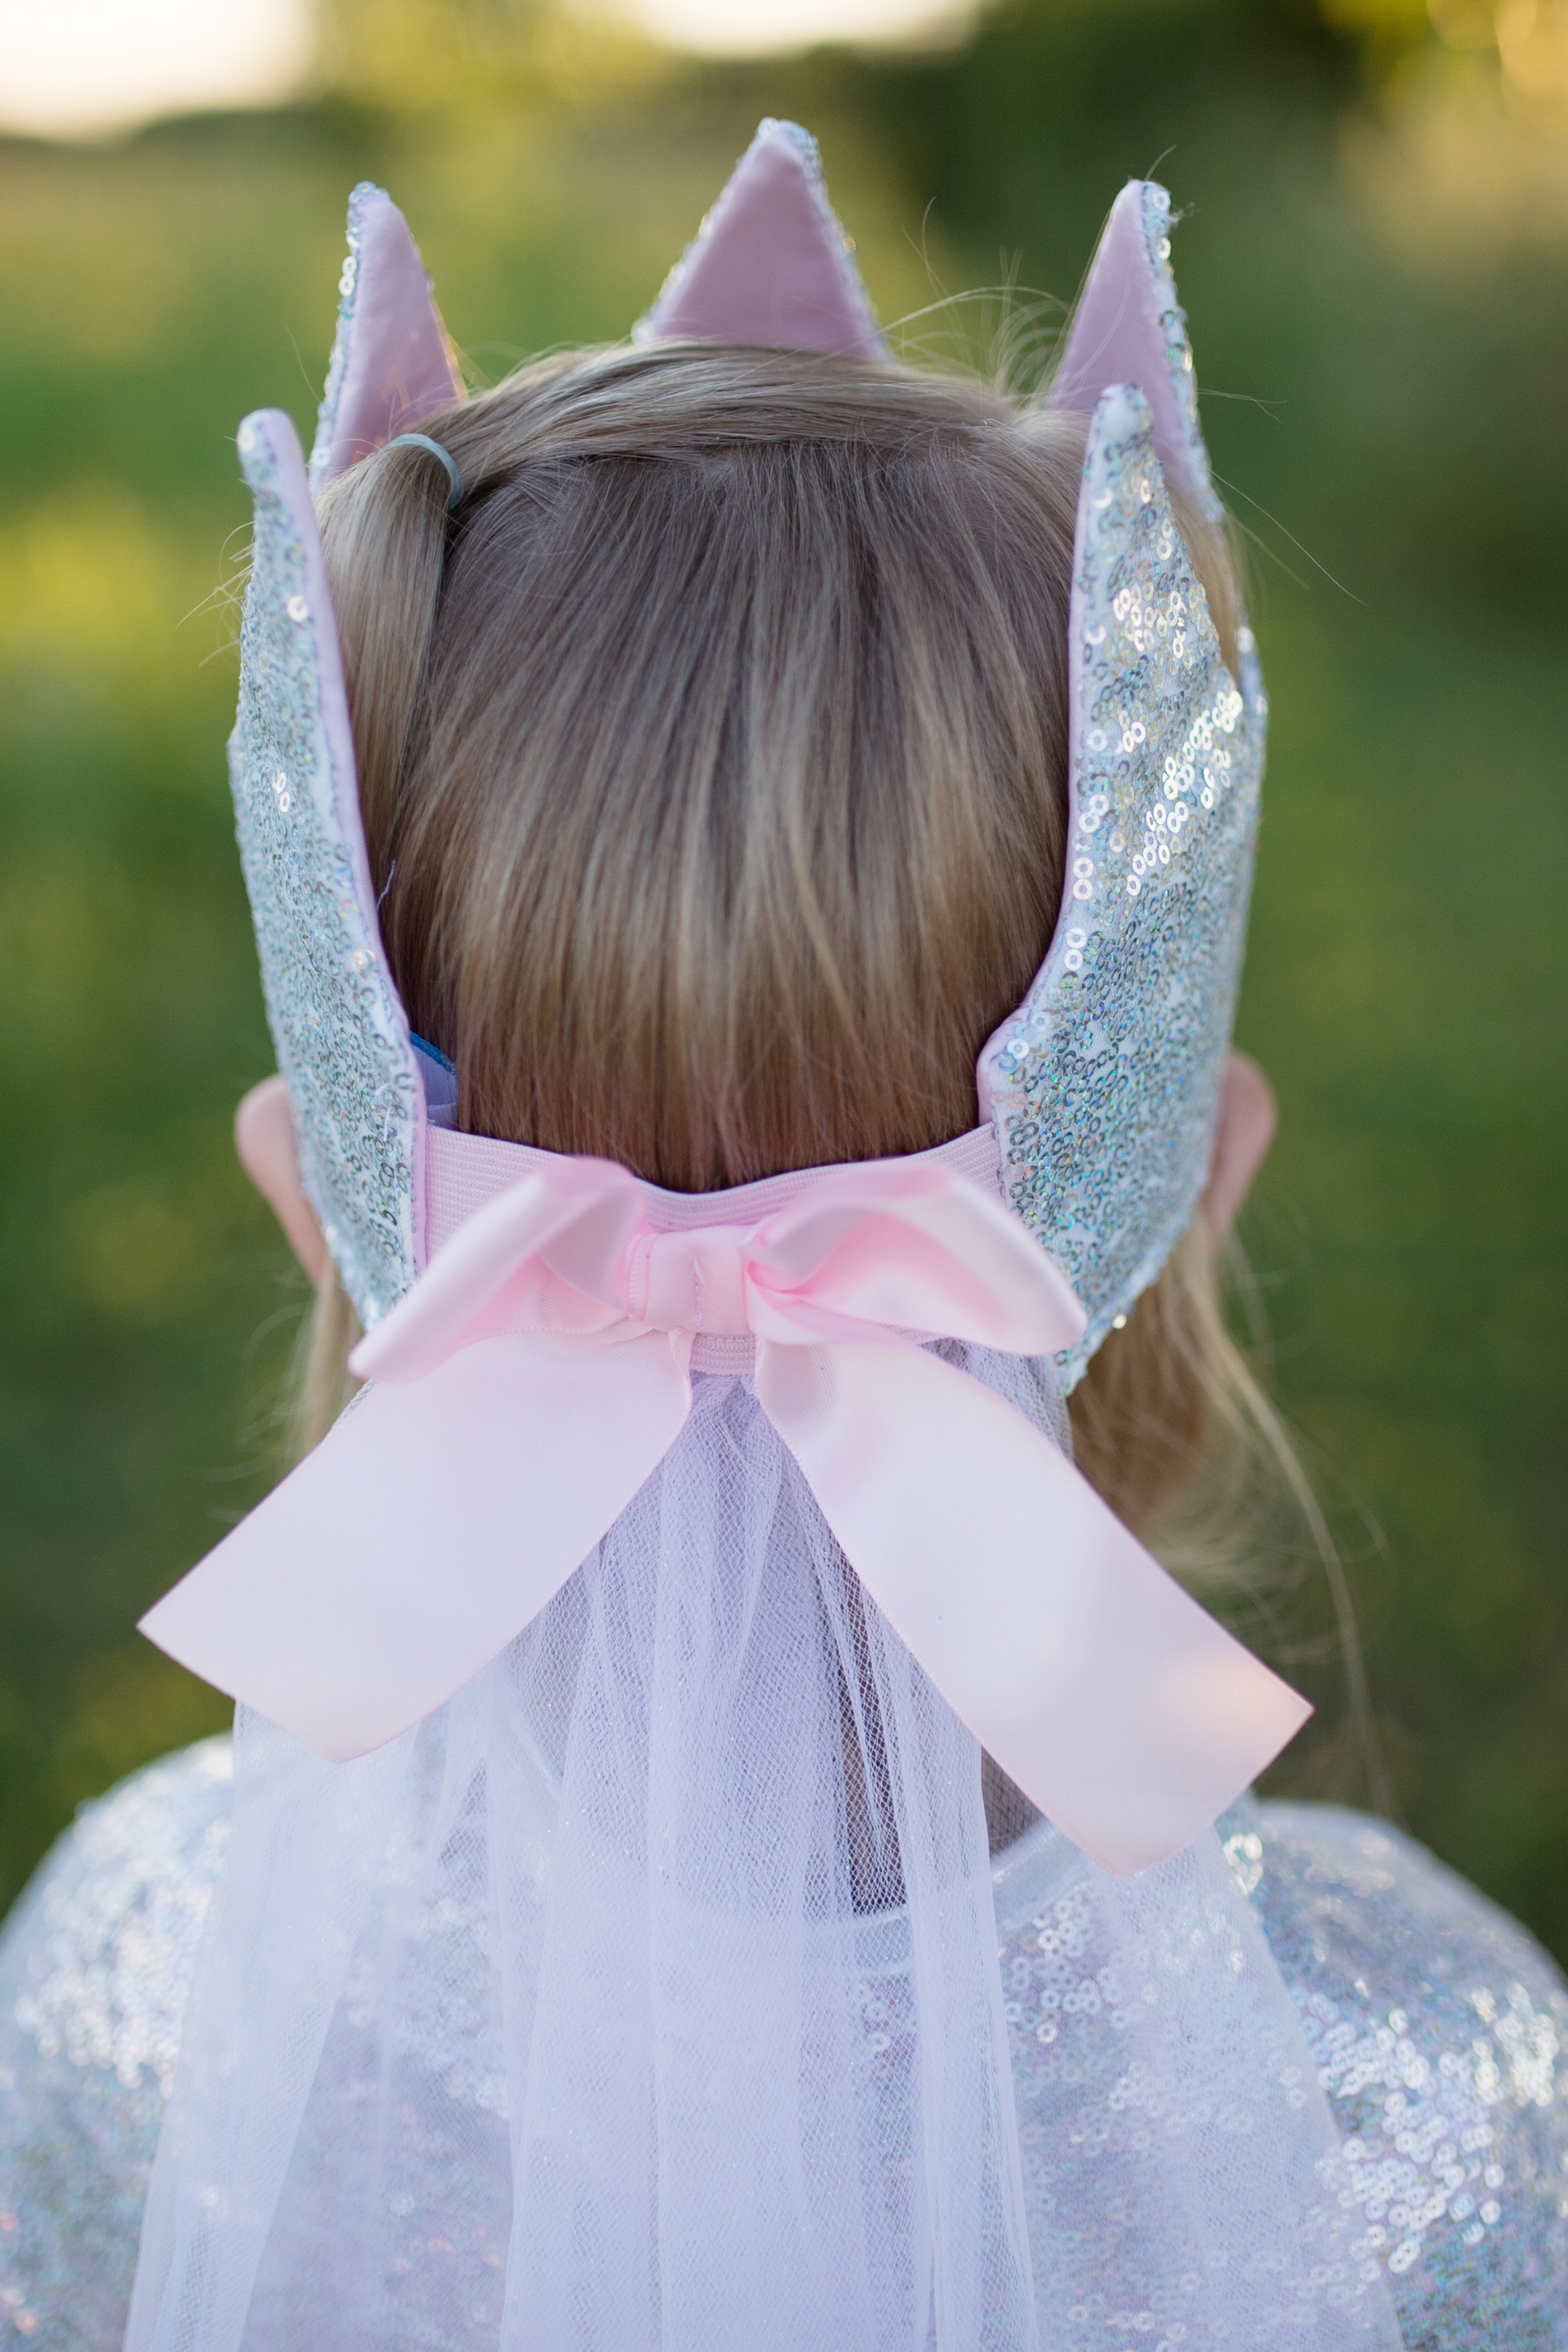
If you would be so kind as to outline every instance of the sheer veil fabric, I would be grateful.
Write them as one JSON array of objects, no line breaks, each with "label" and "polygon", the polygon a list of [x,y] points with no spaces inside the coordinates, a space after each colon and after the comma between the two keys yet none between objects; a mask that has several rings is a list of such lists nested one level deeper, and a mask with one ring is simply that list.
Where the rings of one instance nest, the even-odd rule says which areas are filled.
[{"label": "sheer veil fabric", "polygon": [[[1400,2339],[1348,2192],[1337,2135],[1289,1998],[1212,1833],[1174,1862],[1118,1886],[1042,1823],[1011,1848],[993,1887],[978,1748],[858,1590],[799,1472],[740,1375],[699,1375],[693,1415],[660,1469],[541,1619],[435,1717],[359,1763],[330,1765],[255,1716],[239,1719],[231,1858],[207,1930],[145,2221],[127,2352],[817,2352],[1297,2345],[1396,2348]],[[949,1351],[1061,1442],[1065,1422],[1049,1368],[955,1347]]]}]

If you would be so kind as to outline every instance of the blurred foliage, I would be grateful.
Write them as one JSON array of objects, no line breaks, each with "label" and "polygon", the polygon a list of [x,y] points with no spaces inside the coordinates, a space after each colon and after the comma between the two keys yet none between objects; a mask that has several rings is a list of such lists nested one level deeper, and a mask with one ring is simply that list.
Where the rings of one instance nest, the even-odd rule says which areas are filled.
[{"label": "blurred foliage", "polygon": [[1010,0],[956,51],[902,57],[823,53],[774,68],[678,65],[610,21],[489,0],[327,0],[319,100],[270,115],[171,123],[98,150],[1,145],[0,574],[0,1901],[79,1799],[142,1759],[223,1719],[220,1704],[130,1635],[135,1614],[263,1491],[304,1292],[228,1149],[232,1102],[270,1063],[222,777],[234,674],[223,596],[247,528],[230,437],[247,408],[285,405],[308,432],[327,353],[346,190],[363,175],[390,184],[414,224],[475,381],[548,345],[619,336],[648,302],[764,111],[810,122],[880,311],[908,356],[1047,355],[1119,181],[1157,169],[1189,215],[1176,245],[1217,470],[1254,542],[1252,597],[1276,706],[1269,802],[1241,1037],[1276,1076],[1285,1123],[1250,1224],[1282,1395],[1306,1436],[1352,1558],[1385,1739],[1408,1825],[1568,1954],[1568,1477],[1564,1470],[1565,1151],[1561,939],[1565,473],[1560,392],[1568,360],[1568,128],[1550,66],[1568,20],[1544,0]]},{"label": "blurred foliage", "polygon": [[541,0],[318,0],[318,71],[319,83],[340,99],[393,109],[405,118],[460,107],[485,110],[519,97],[580,98],[600,106],[611,93],[644,90],[672,74],[672,62],[612,6],[584,0],[563,9]]}]

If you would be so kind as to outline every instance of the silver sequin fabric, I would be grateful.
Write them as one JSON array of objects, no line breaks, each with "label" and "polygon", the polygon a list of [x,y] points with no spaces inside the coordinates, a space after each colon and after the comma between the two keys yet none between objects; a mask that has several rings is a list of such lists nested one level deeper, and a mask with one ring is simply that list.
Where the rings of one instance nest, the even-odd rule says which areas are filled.
[{"label": "silver sequin fabric", "polygon": [[318,415],[318,429],[312,451],[309,473],[312,491],[321,488],[330,457],[337,413],[352,336],[357,297],[361,250],[361,219],[365,203],[380,192],[372,181],[359,182],[350,194],[347,222],[347,252],[339,281],[339,311],[326,380]]},{"label": "silver sequin fabric", "polygon": [[228,752],[240,853],[254,914],[268,1015],[298,1129],[302,1176],[346,1289],[368,1329],[415,1279],[415,1154],[418,1130],[418,1083],[405,1018],[371,920],[361,902],[339,799],[354,792],[353,776],[338,778],[324,718],[318,632],[336,629],[318,555],[314,572],[282,470],[295,453],[281,446],[282,419],[259,415],[242,425],[237,446],[256,507],[252,569],[242,619],[239,709]]},{"label": "silver sequin fabric", "polygon": [[1172,206],[1168,191],[1152,181],[1142,183],[1142,224],[1151,270],[1160,293],[1160,325],[1164,336],[1166,362],[1181,416],[1189,475],[1210,519],[1218,520],[1223,513],[1212,483],[1210,465],[1199,418],[1195,368],[1185,311],[1180,307],[1171,262]]},{"label": "silver sequin fabric", "polygon": [[85,1810],[46,1859],[0,1933],[0,2345],[28,2343],[39,2352],[110,2352],[122,2343],[146,2188],[178,2042],[180,2020],[201,1924],[227,1840],[231,1788],[229,1741],[218,1738],[153,1765]]},{"label": "silver sequin fabric", "polygon": [[[1341,2133],[1357,2213],[1386,2276],[1407,2352],[1568,2352],[1568,1984],[1526,1933],[1406,1837],[1366,1817],[1324,1806],[1259,1805],[1248,1799],[1221,1824],[1227,1858],[1259,1920],[1301,2019]],[[46,2352],[109,2352],[121,2342],[145,2191],[199,1929],[225,1847],[230,1788],[228,1742],[215,1739],[152,1766],[86,1810],[45,1861],[0,1935],[0,2346],[15,2337]],[[1007,1854],[998,1865],[1000,1953],[1027,2169],[1050,2157],[1028,2139],[1033,2084],[1042,2068],[1074,2041],[1085,2069],[1084,2132],[1102,2134],[1126,2117],[1125,2017],[1092,1963],[1088,1903],[1070,1858],[1046,1890]],[[485,2106],[491,2095],[428,2019],[429,2062],[458,2096]],[[1110,2342],[1088,2303],[1065,2316],[1075,2343]]]},{"label": "silver sequin fabric", "polygon": [[[1300,2020],[1341,2137],[1355,2214],[1383,2272],[1407,2352],[1564,2352],[1568,2345],[1568,1983],[1520,1926],[1408,1838],[1383,1823],[1335,1806],[1261,1804],[1249,1797],[1220,1823],[1226,1857],[1258,1919]],[[1123,2045],[1131,2039],[1117,1985],[1095,1968],[1091,1888],[1069,1857],[1058,1881],[1022,1911],[999,1891],[1001,1953],[1026,2168],[1035,2167],[1031,2207],[1047,2196],[1053,2150],[1031,2142],[1033,2088],[1076,2042],[1086,2088],[1103,2078],[1104,2097],[1084,2103],[1086,2134],[1114,2131],[1129,2076]],[[1111,2341],[1096,2331],[1089,2294],[1075,2308],[1082,2343]]]},{"label": "silver sequin fabric", "polygon": [[1061,1361],[1070,1387],[1113,1324],[1155,1277],[1189,1220],[1208,1175],[1218,1093],[1240,978],[1258,822],[1267,708],[1250,633],[1243,630],[1241,683],[1230,674],[1162,484],[1147,399],[1131,385],[1102,395],[1092,421],[1083,485],[1070,640],[1074,702],[1066,894],[1051,953],[1024,1004],[988,1048],[981,1068],[999,1133],[1006,1197],[1071,1279],[1089,1319],[1084,1339]]},{"label": "silver sequin fabric", "polygon": [[1255,1907],[1297,2007],[1343,2137],[1355,2195],[1387,2273],[1409,2352],[1560,2352],[1568,2343],[1568,1984],[1519,1925],[1394,1828],[1327,1805],[1246,1804],[1223,1824],[1228,1857]]}]

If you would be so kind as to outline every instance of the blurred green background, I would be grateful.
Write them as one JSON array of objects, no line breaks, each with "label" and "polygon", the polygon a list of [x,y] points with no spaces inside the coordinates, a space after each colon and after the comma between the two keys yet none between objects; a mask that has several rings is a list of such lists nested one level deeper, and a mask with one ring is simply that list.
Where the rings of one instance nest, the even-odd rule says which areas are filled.
[{"label": "blurred green background", "polygon": [[[1049,346],[1120,181],[1158,171],[1189,215],[1175,246],[1217,472],[1256,541],[1251,594],[1275,704],[1267,820],[1240,1038],[1274,1074],[1285,1120],[1250,1229],[1274,1335],[1274,1379],[1322,1475],[1351,1565],[1396,1803],[1407,1825],[1568,1956],[1568,1635],[1562,903],[1568,836],[1563,634],[1568,609],[1568,34],[1541,0],[1013,0],[945,49],[730,66],[673,59],[613,24],[479,1],[336,0],[323,21],[318,97],[279,111],[171,122],[97,147],[0,141],[0,1905],[80,1800],[140,1760],[223,1722],[223,1706],[132,1635],[134,1616],[264,1489],[305,1294],[229,1150],[232,1103],[270,1065],[223,776],[235,678],[224,600],[248,527],[231,436],[248,408],[284,405],[309,436],[333,321],[346,192],[366,175],[389,185],[409,216],[476,381],[545,346],[618,336],[648,303],[764,111],[810,125],[883,318],[912,358],[974,349],[1007,321]],[[969,287],[1015,289],[952,311],[943,298]]]}]

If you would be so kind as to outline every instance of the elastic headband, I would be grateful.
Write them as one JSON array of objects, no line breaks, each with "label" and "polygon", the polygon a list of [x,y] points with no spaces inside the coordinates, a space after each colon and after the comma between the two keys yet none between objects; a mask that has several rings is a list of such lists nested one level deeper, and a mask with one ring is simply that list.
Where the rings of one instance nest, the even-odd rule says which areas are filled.
[{"label": "elastic headband", "polygon": [[461,473],[450,453],[434,439],[420,432],[407,432],[391,438],[382,446],[389,448],[405,445],[416,446],[436,457],[446,469],[451,486],[446,505],[449,514],[455,511],[465,495],[465,487]]}]

